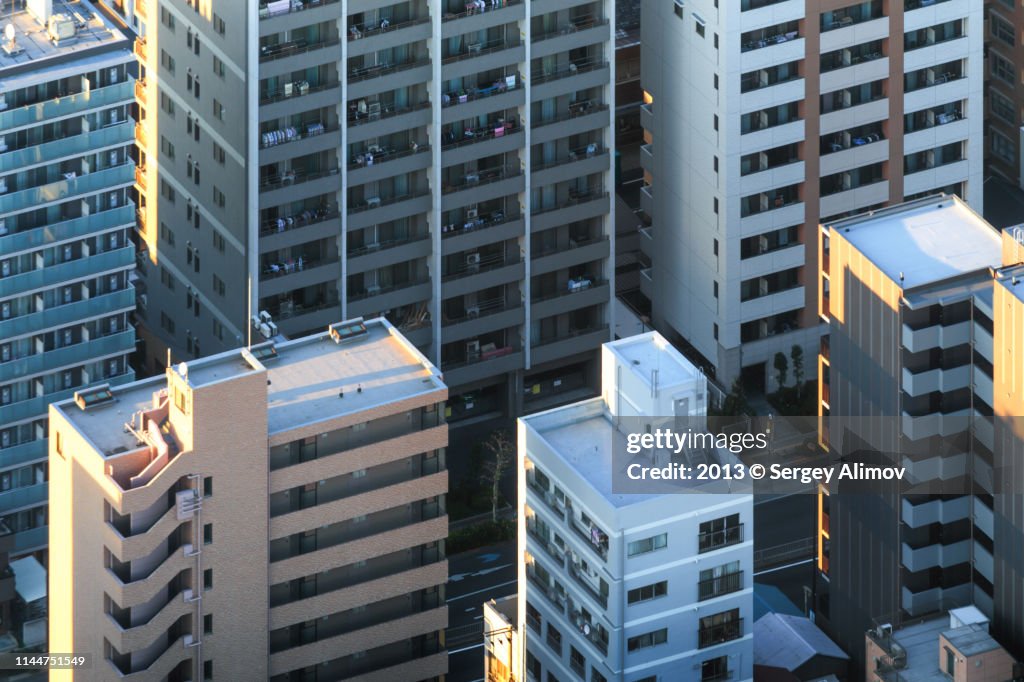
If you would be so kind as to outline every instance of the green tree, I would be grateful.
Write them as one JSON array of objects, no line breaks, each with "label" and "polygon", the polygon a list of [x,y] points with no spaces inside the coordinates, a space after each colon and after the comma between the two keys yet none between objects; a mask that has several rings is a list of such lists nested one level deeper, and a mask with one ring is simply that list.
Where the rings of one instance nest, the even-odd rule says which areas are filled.
[{"label": "green tree", "polygon": [[777,380],[780,391],[785,386],[788,375],[788,361],[786,355],[781,352],[777,352],[774,357],[774,368],[777,373]]}]

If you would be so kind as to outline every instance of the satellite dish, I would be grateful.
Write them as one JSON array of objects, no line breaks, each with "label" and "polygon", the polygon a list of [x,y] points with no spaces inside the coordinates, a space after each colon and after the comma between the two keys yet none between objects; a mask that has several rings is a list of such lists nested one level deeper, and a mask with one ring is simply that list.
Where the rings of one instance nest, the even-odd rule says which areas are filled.
[{"label": "satellite dish", "polygon": [[8,23],[4,29],[4,34],[8,41],[13,43],[16,38],[16,29],[12,23]]}]

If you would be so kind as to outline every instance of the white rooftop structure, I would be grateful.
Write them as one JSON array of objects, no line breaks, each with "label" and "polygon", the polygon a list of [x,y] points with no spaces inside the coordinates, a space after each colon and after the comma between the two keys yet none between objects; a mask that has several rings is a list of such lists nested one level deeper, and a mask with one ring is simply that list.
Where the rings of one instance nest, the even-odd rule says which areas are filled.
[{"label": "white rooftop structure", "polygon": [[[86,0],[33,0],[25,7],[11,11],[11,5],[21,4],[5,0],[0,5],[0,40],[3,44],[0,54],[0,92],[14,88],[19,85],[5,76],[7,71],[25,71],[14,67],[26,66],[33,71],[51,67],[58,58],[73,55],[76,59],[89,51],[123,41],[128,46],[128,40],[96,7]],[[11,33],[14,37],[13,46],[8,38]]]},{"label": "white rooftop structure", "polygon": [[1001,261],[1001,240],[999,232],[957,197],[939,195],[834,223],[829,228],[834,232],[838,232],[869,260],[893,281],[900,282],[903,290],[934,283],[959,275],[999,266]]}]

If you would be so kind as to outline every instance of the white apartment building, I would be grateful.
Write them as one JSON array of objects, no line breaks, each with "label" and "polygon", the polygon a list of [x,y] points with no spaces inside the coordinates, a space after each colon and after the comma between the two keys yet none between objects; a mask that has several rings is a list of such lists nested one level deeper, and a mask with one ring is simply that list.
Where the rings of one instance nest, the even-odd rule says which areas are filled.
[{"label": "white apartment building", "polygon": [[726,387],[741,374],[748,388],[774,389],[773,356],[800,344],[808,358],[815,350],[820,329],[815,308],[817,258],[815,233],[817,224],[941,191],[959,196],[980,212],[982,199],[983,139],[983,5],[966,0],[805,3],[798,0],[743,0],[738,4],[706,0],[647,3],[643,13],[643,81],[646,102],[641,117],[645,128],[643,208],[654,221],[642,244],[652,263],[641,283],[654,303],[654,322],[674,342],[690,351]]},{"label": "white apartment building", "polygon": [[752,614],[753,506],[750,494],[619,494],[613,490],[613,449],[625,452],[625,431],[679,414],[703,423],[706,412],[706,378],[656,331],[603,345],[602,354],[603,396],[519,419],[519,545],[524,551],[519,567],[518,630],[525,642],[523,680],[645,681],[751,679],[753,662]]}]

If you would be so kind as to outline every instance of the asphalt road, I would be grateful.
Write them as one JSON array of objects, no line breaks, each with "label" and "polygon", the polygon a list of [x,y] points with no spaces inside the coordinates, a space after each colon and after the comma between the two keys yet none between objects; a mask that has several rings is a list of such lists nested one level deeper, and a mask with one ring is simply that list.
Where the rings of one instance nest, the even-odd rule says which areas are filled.
[{"label": "asphalt road", "polygon": [[483,678],[483,650],[482,646],[483,618],[482,604],[492,598],[498,598],[516,593],[516,544],[514,540],[449,557],[449,581],[447,587],[447,601],[449,609],[449,625],[446,638],[449,654],[449,675],[445,678],[449,682],[475,682]]}]

